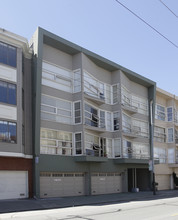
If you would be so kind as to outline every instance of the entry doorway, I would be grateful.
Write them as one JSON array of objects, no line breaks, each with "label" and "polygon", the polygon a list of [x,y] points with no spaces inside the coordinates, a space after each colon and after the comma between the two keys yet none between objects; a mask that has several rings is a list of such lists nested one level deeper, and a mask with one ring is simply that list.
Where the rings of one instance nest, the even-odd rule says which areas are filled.
[{"label": "entry doorway", "polygon": [[129,168],[128,171],[128,191],[131,192],[132,192],[133,188],[139,188],[139,191],[147,191],[151,190],[150,183],[150,171],[148,169],[142,168]]}]

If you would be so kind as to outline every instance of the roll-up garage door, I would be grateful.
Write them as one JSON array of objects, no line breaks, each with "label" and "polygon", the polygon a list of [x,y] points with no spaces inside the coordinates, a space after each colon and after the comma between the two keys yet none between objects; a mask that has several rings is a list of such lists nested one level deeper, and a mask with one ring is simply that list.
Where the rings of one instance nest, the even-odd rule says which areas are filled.
[{"label": "roll-up garage door", "polygon": [[92,173],[91,180],[91,191],[92,195],[103,194],[117,193],[122,192],[122,181],[121,174],[119,173]]},{"label": "roll-up garage door", "polygon": [[82,173],[53,173],[44,172],[40,173],[40,196],[41,198],[54,197],[76,196],[84,195],[84,174]]},{"label": "roll-up garage door", "polygon": [[26,171],[0,171],[0,199],[13,199],[24,198],[28,198],[28,172]]},{"label": "roll-up garage door", "polygon": [[170,183],[170,175],[166,175],[162,174],[162,175],[159,174],[155,176],[155,179],[158,184],[157,188],[159,189],[157,190],[166,190],[171,188]]}]

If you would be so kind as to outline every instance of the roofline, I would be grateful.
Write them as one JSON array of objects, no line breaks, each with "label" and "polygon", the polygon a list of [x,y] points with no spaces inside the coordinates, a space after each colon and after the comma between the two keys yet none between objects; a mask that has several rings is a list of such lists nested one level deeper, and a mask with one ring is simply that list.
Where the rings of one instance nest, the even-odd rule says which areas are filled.
[{"label": "roofline", "polygon": [[[132,79],[131,80],[143,85],[147,87],[156,86],[156,82],[153,81],[145,77],[141,76],[141,75],[130,70],[124,67],[97,54],[88,50],[63,38],[59,37],[59,36],[48,31],[40,27],[38,27],[38,30],[40,34],[40,36],[43,36],[43,42],[48,45],[58,47],[64,52],[66,52],[72,55],[76,54],[77,53],[83,53],[86,55],[94,62],[99,66],[104,68],[111,72],[113,71],[120,70],[124,72],[128,78]],[[55,45],[54,43],[55,41]]]},{"label": "roofline", "polygon": [[8,43],[10,42],[13,46],[22,48],[25,56],[27,58],[31,58],[32,54],[32,50],[29,47],[28,40],[25,38],[21,36],[6,30],[2,28],[0,28],[0,36],[3,40],[4,42]]}]

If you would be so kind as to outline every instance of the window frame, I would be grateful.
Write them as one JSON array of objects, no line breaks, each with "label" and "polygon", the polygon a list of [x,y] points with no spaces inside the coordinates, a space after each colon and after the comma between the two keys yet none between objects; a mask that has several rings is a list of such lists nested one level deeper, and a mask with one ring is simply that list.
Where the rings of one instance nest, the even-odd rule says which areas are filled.
[{"label": "window frame", "polygon": [[9,136],[10,131],[10,123],[16,124],[15,125],[15,133],[16,131],[15,136],[15,140],[13,143],[10,139],[10,137],[8,137],[8,140],[6,141],[4,141],[0,139],[0,143],[4,143],[17,144],[17,123],[13,121],[0,120],[0,122],[4,122],[7,123],[7,132]]},{"label": "window frame", "polygon": [[[4,101],[4,102],[0,100],[0,104],[3,103],[1,104],[6,104],[14,106],[18,105],[17,104],[17,85],[13,83],[5,82],[7,81],[0,80],[0,83],[6,84],[6,96],[7,102]],[[10,91],[8,90],[10,90],[9,86],[14,86],[15,88],[15,95],[14,93],[15,97],[15,103],[13,104],[14,103],[10,103]]]}]

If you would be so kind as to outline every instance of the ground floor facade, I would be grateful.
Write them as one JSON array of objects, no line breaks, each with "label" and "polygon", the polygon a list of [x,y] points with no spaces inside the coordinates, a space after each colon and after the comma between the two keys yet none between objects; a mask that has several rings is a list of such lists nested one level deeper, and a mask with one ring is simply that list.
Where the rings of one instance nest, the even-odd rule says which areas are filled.
[{"label": "ground floor facade", "polygon": [[14,199],[25,198],[29,198],[33,197],[33,184],[32,159],[21,158],[13,157],[0,157],[0,199]]},{"label": "ground floor facade", "polygon": [[[148,170],[148,164],[118,164],[112,159],[108,159],[105,161],[90,161],[88,156],[84,162],[79,160],[74,157],[70,157],[50,155],[41,155],[38,159],[39,163],[35,163],[34,195],[38,198],[62,197],[69,196],[95,195],[117,193],[132,191],[134,187],[137,188],[141,191],[151,190],[150,172]],[[93,156],[90,159],[93,160]]]}]

